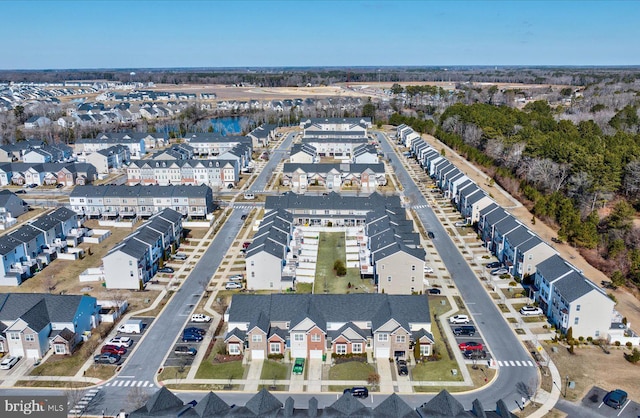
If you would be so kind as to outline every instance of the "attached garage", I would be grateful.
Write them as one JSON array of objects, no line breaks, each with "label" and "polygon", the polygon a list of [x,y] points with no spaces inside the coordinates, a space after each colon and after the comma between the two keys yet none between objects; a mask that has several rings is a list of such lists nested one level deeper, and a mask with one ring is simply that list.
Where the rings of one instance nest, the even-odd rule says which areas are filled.
[{"label": "attached garage", "polygon": [[310,350],[310,358],[313,359],[322,359],[323,351],[321,350]]},{"label": "attached garage", "polygon": [[291,347],[291,357],[294,358],[306,358],[307,356],[306,347],[296,348]]},{"label": "attached garage", "polygon": [[36,359],[40,358],[39,351],[40,350],[34,349],[27,349],[26,352],[26,357],[30,359]]},{"label": "attached garage", "polygon": [[388,347],[377,347],[375,351],[375,357],[378,358],[390,358],[390,348]]},{"label": "attached garage", "polygon": [[264,350],[251,350],[251,359],[254,360],[264,359],[265,357],[265,355]]}]

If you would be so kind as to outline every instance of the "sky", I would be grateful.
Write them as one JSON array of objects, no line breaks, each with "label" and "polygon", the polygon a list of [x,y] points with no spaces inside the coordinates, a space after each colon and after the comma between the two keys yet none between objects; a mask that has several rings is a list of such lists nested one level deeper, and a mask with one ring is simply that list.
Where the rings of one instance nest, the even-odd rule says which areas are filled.
[{"label": "sky", "polygon": [[640,64],[640,1],[455,1],[376,1],[310,1],[300,0],[278,1],[164,1],[160,0],[62,1],[0,0],[0,69],[151,68],[198,67],[413,66],[498,65],[577,65],[612,66]]}]

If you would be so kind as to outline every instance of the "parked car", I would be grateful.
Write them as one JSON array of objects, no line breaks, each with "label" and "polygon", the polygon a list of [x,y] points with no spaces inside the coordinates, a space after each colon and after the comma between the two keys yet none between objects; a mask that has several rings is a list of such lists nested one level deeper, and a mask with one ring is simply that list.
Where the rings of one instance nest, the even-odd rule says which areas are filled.
[{"label": "parked car", "polygon": [[462,342],[458,344],[460,350],[464,351],[473,350],[483,350],[484,348],[483,344],[479,342],[473,341],[468,341],[466,342]]},{"label": "parked car", "polygon": [[486,267],[490,269],[500,268],[502,264],[502,263],[497,261],[495,262],[491,262],[486,264]]},{"label": "parked car", "polygon": [[299,375],[303,373],[305,360],[304,358],[296,358],[292,371],[293,371],[293,374]]},{"label": "parked car", "polygon": [[435,234],[433,232],[429,231],[427,232],[428,238],[433,239],[435,238]]},{"label": "parked car", "polygon": [[439,295],[441,294],[441,290],[437,288],[432,288],[428,290],[428,293],[432,295]]},{"label": "parked car", "polygon": [[174,273],[174,269],[170,267],[163,267],[158,270],[159,273]]},{"label": "parked car", "polygon": [[247,249],[251,244],[251,242],[247,242],[249,241],[245,242],[244,242],[242,246],[242,248]]},{"label": "parked car", "polygon": [[455,222],[454,225],[456,227],[462,227],[467,226],[467,223],[463,221],[457,221],[459,222]]},{"label": "parked car", "polygon": [[34,184],[29,184],[28,188],[29,186],[29,188],[33,188],[37,187],[37,184],[33,183]]},{"label": "parked car", "polygon": [[195,348],[186,346],[176,346],[174,350],[174,354],[179,355],[189,355],[194,356],[197,354],[197,350]]},{"label": "parked car", "polygon": [[101,353],[111,353],[121,355],[125,354],[127,351],[126,347],[107,344],[107,345],[103,346],[101,350]]},{"label": "parked car", "polygon": [[434,272],[433,268],[428,265],[425,264],[423,270],[424,273],[426,274],[430,274],[434,273]]},{"label": "parked car", "polygon": [[476,332],[476,330],[474,326],[460,326],[462,327],[457,327],[453,329],[453,331],[454,335],[459,336],[474,336]]},{"label": "parked car", "polygon": [[209,315],[199,314],[193,314],[191,317],[191,321],[194,322],[209,322],[211,321],[211,317],[207,316]]},{"label": "parked car", "polygon": [[108,345],[120,346],[129,348],[133,343],[133,340],[129,337],[115,337],[108,341]]},{"label": "parked car", "polygon": [[225,289],[229,290],[236,289],[242,289],[242,284],[237,282],[227,282],[225,285]]},{"label": "parked car", "polygon": [[23,189],[20,189],[18,190],[17,190],[13,193],[16,194],[24,194],[28,193]]},{"label": "parked car", "polygon": [[241,220],[246,220],[247,218],[247,214],[243,214],[242,216],[241,214]]},{"label": "parked car", "polygon": [[203,336],[198,334],[192,333],[183,333],[182,340],[184,342],[199,342],[203,340]]},{"label": "parked car", "polygon": [[173,255],[173,257],[174,259],[183,261],[187,259],[187,255],[183,253],[177,253]]},{"label": "parked car", "polygon": [[242,274],[239,274],[231,276],[227,279],[230,281],[238,282],[243,280],[244,276]]},{"label": "parked car", "polygon": [[526,316],[531,316],[542,315],[543,313],[542,309],[538,307],[532,306],[523,306],[519,311],[521,315]]},{"label": "parked car", "polygon": [[560,239],[556,237],[552,237],[551,240],[552,242],[557,243],[562,243],[562,239],[561,241]]},{"label": "parked car", "polygon": [[343,394],[349,394],[349,393],[353,396],[359,398],[367,398],[368,396],[368,389],[365,387],[354,387],[350,388],[344,389]]},{"label": "parked car", "polygon": [[183,330],[183,333],[188,334],[206,335],[206,330],[203,329],[198,327],[188,327]]},{"label": "parked car", "polygon": [[467,350],[463,352],[463,356],[468,359],[485,359],[487,356],[486,351],[482,350]]},{"label": "parked car", "polygon": [[396,362],[398,375],[401,376],[407,376],[408,374],[408,369],[407,362],[404,360],[397,360]]},{"label": "parked car", "polygon": [[60,183],[59,182],[56,186],[56,188],[60,188],[64,187],[64,184]]},{"label": "parked car", "polygon": [[626,392],[620,389],[616,389],[609,392],[604,396],[603,402],[607,405],[615,409],[622,409],[627,400],[628,396]]},{"label": "parked car", "polygon": [[20,357],[14,356],[9,356],[5,358],[0,363],[0,369],[4,370],[8,370],[12,368],[20,359]]},{"label": "parked car", "polygon": [[120,355],[111,353],[102,353],[102,354],[94,356],[94,362],[98,364],[117,364],[120,360],[121,359]]},{"label": "parked car", "polygon": [[465,324],[469,323],[469,317],[466,315],[458,314],[460,315],[455,315],[449,318],[449,322],[452,324]]},{"label": "parked car", "polygon": [[491,270],[491,275],[499,275],[508,274],[508,269],[504,268],[496,268],[498,269]]}]

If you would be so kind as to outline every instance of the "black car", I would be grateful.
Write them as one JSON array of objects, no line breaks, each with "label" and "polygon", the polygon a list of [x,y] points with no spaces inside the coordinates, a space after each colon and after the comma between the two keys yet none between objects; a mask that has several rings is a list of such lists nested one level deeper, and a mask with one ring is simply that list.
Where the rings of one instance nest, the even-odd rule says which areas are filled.
[{"label": "black car", "polygon": [[490,269],[495,269],[501,267],[502,264],[499,262],[491,262],[487,264],[486,263],[486,267]]},{"label": "black car", "polygon": [[246,220],[247,218],[247,214],[243,214],[241,217],[241,220]]},{"label": "black car", "polygon": [[343,394],[348,394],[350,393],[353,397],[362,398],[367,398],[368,396],[368,389],[365,387],[354,387],[350,388],[344,389]]},{"label": "black car", "polygon": [[604,398],[603,401],[605,404],[615,409],[622,409],[627,400],[628,396],[626,392],[620,389],[615,390],[607,393]]},{"label": "black car", "polygon": [[485,350],[466,350],[463,352],[463,356],[468,359],[484,359],[488,356]]},{"label": "black car", "polygon": [[26,191],[22,189],[18,189],[20,190],[17,190],[13,193],[18,194],[26,194]]},{"label": "black car", "polygon": [[433,239],[435,238],[435,236],[433,232],[429,231],[427,232],[428,238]]},{"label": "black car", "polygon": [[206,330],[196,327],[189,327],[184,329],[183,333],[186,334],[204,335],[206,334]]},{"label": "black car", "polygon": [[428,290],[428,293],[432,295],[439,295],[441,294],[441,290],[437,288],[432,288]]},{"label": "black car", "polygon": [[400,376],[406,376],[408,375],[408,371],[407,362],[404,360],[398,360],[396,361],[398,374]]},{"label": "black car", "polygon": [[466,326],[462,326],[454,328],[453,331],[454,335],[459,336],[471,336],[475,335],[476,331],[476,327],[469,325],[464,325]]},{"label": "black car", "polygon": [[60,183],[59,182],[56,186],[56,188],[60,188],[64,187],[64,184]]}]

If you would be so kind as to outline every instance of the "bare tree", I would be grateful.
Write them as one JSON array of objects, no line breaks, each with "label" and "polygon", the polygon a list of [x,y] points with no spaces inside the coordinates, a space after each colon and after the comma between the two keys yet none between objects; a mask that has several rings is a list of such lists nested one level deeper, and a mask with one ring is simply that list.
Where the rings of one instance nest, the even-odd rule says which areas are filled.
[{"label": "bare tree", "polygon": [[132,411],[136,410],[145,405],[149,398],[150,398],[150,394],[143,388],[139,387],[134,387],[129,390],[126,400],[126,404],[128,408]]}]

